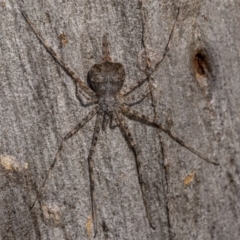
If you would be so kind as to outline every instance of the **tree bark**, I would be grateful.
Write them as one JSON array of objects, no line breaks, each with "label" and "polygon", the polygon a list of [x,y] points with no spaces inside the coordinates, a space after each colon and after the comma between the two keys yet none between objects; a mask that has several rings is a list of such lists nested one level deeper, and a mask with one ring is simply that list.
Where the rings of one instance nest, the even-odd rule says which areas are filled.
[{"label": "tree bark", "polygon": [[220,165],[216,166],[206,162],[173,141],[169,136],[150,126],[126,118],[127,123],[140,150],[140,159],[143,171],[143,180],[146,187],[146,197],[154,230],[149,225],[138,179],[134,155],[118,128],[110,129],[101,132],[93,157],[94,167],[97,222],[97,234],[95,239],[137,239],[162,240],[197,239],[236,240],[240,238],[240,178],[239,147],[240,119],[239,111],[240,101],[240,31],[240,3],[236,1],[205,1],[109,0],[103,1],[85,0],[43,1],[7,0],[0,3],[1,32],[0,37],[0,136],[0,175],[0,239],[93,239],[93,230],[88,165],[87,159],[96,118],[94,118],[72,137],[65,142],[58,161],[51,172],[44,188],[40,193],[34,206],[34,201],[53,160],[62,138],[87,115],[91,108],[84,106],[79,102],[75,83],[53,59],[36,37],[21,14],[21,10],[25,11],[52,47],[77,74],[86,83],[88,72],[95,63],[101,62],[101,45],[103,33],[108,32],[112,60],[123,64],[126,71],[126,86],[146,77],[147,69],[154,69],[165,50],[179,7],[180,12],[167,55],[152,76],[153,83],[145,83],[138,91],[144,91],[146,86],[151,85],[151,93],[140,103],[132,107],[162,123],[186,143]]}]

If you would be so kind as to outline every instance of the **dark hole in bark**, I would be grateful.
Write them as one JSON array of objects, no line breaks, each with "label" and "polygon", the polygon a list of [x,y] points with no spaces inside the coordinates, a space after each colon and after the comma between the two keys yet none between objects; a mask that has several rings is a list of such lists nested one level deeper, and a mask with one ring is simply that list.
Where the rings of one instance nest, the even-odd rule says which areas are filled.
[{"label": "dark hole in bark", "polygon": [[196,74],[198,74],[202,76],[206,75],[210,72],[210,68],[208,60],[206,53],[202,50],[199,50],[194,56],[194,66]]}]

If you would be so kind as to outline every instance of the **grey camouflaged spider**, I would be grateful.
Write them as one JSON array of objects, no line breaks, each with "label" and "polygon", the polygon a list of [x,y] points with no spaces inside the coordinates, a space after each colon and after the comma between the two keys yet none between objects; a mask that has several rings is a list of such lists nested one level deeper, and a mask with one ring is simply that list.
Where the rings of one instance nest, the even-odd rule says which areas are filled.
[{"label": "grey camouflaged spider", "polygon": [[[91,207],[94,230],[94,236],[96,236],[97,228],[97,218],[95,202],[94,185],[94,175],[92,158],[100,131],[102,126],[103,132],[110,120],[115,119],[131,149],[135,157],[136,168],[144,205],[145,205],[146,213],[150,226],[154,229],[151,219],[146,199],[145,188],[144,182],[142,178],[142,173],[141,164],[139,160],[139,153],[136,142],[135,142],[123,117],[123,114],[129,117],[133,117],[143,123],[150,125],[163,131],[176,142],[202,159],[212,164],[219,165],[215,162],[211,161],[179,138],[168,129],[156,122],[151,118],[141,113],[131,109],[125,99],[125,97],[149,79],[152,73],[149,74],[147,78],[137,82],[126,89],[122,90],[125,79],[125,71],[123,65],[120,63],[112,62],[109,51],[107,36],[107,34],[104,35],[102,40],[103,46],[103,59],[102,63],[96,64],[92,67],[89,73],[90,88],[64,63],[62,59],[43,38],[41,34],[30,20],[25,12],[21,13],[37,37],[54,59],[76,83],[81,89],[81,93],[90,105],[95,105],[88,115],[83,118],[69,133],[65,135],[60,144],[53,161],[39,190],[36,198],[32,206],[33,207],[42,190],[45,185],[51,171],[60,157],[60,153],[64,142],[71,137],[91,119],[97,114],[97,117],[91,145],[88,157],[89,176],[91,200]],[[156,65],[156,67],[160,65],[169,49],[169,45],[179,13],[179,9],[163,56]],[[144,98],[149,92],[147,92],[139,95],[133,96],[132,100],[136,102]]]}]

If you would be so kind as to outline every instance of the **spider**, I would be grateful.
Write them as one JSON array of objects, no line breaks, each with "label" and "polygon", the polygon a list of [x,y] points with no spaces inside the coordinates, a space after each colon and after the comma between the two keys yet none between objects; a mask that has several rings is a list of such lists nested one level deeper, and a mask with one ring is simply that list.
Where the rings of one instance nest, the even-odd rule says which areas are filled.
[{"label": "spider", "polygon": [[[96,115],[97,115],[95,126],[88,158],[89,177],[91,201],[91,207],[94,231],[94,235],[96,235],[97,230],[97,219],[94,189],[94,177],[92,157],[94,153],[98,138],[101,129],[104,131],[109,122],[115,120],[117,124],[124,136],[135,157],[135,161],[139,184],[141,189],[141,192],[146,211],[146,215],[149,221],[150,227],[155,228],[151,222],[149,211],[146,199],[144,182],[142,176],[141,164],[139,160],[139,151],[136,143],[124,119],[123,115],[160,129],[176,142],[202,159],[214,165],[218,165],[218,163],[211,161],[179,138],[167,128],[155,121],[151,118],[137,111],[130,108],[130,104],[126,101],[125,97],[131,93],[149,79],[153,71],[144,79],[130,86],[124,90],[122,89],[126,76],[124,68],[121,63],[113,62],[110,56],[109,45],[107,38],[108,34],[103,34],[102,45],[102,62],[94,65],[89,72],[89,86],[82,81],[64,62],[61,58],[44,39],[41,34],[30,20],[25,12],[21,11],[23,16],[37,37],[53,58],[78,85],[83,96],[87,101],[89,105],[94,105],[93,109],[71,130],[64,136],[59,146],[54,159],[39,190],[36,198],[32,206],[33,207],[41,191],[45,185],[51,171],[60,157],[60,153],[63,147],[63,143],[77,132],[89,121]],[[161,59],[156,65],[155,69],[163,60],[169,49],[169,45],[179,13],[179,8],[171,32],[165,51]],[[141,101],[149,92],[133,96],[132,99],[136,102]]]}]

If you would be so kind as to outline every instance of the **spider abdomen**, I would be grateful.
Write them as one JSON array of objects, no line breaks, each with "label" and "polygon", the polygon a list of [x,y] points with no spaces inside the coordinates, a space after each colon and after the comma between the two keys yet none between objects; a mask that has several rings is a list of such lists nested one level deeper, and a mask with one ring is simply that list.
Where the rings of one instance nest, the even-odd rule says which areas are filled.
[{"label": "spider abdomen", "polygon": [[110,96],[113,96],[120,92],[121,89],[125,80],[125,71],[123,65],[119,63],[109,62],[107,61],[100,64],[95,64],[91,69],[89,73],[89,79],[92,89],[96,92],[99,97],[104,97],[106,98]]}]

